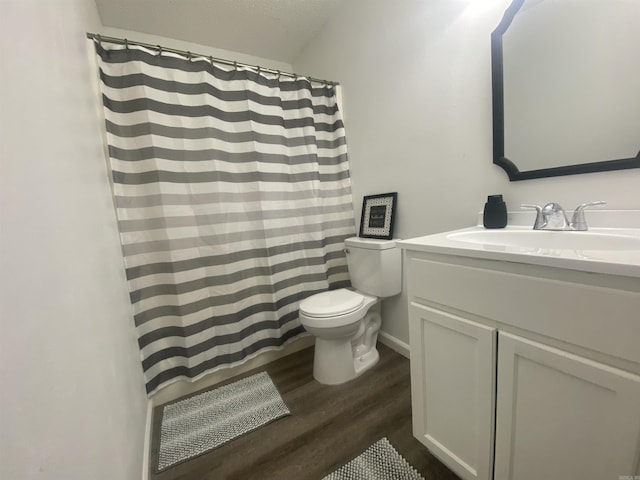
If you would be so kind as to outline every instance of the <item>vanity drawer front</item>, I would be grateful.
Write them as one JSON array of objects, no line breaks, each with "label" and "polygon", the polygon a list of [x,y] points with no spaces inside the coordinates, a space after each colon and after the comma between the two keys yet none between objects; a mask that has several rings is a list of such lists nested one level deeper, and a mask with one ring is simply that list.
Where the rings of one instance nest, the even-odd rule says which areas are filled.
[{"label": "vanity drawer front", "polygon": [[506,262],[485,262],[482,266],[466,264],[462,261],[449,263],[419,256],[408,256],[408,278],[410,301],[441,305],[576,345],[608,355],[640,364],[640,349],[637,342],[640,337],[640,293],[635,283],[626,290],[609,288],[526,274],[529,270],[526,265],[510,264],[508,268],[490,269],[485,265],[502,264]]}]

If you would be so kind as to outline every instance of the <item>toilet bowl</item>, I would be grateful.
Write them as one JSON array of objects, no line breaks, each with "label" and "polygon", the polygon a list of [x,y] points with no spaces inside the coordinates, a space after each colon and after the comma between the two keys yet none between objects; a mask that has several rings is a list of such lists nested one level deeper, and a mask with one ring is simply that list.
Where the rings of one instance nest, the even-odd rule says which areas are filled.
[{"label": "toilet bowl", "polygon": [[314,295],[303,301],[300,306],[299,317],[305,329],[315,337],[314,376],[320,383],[331,385],[344,383],[354,378],[375,365],[380,357],[375,346],[381,323],[378,298],[347,289],[340,289]]},{"label": "toilet bowl", "polygon": [[393,240],[374,240],[355,237],[345,240],[345,250],[353,289],[344,288],[315,294],[302,301],[299,308],[299,319],[304,328],[315,337],[315,346],[313,376],[321,384],[334,385],[344,383],[360,375],[375,365],[380,360],[376,346],[378,334],[381,326],[380,302],[382,298],[400,293],[401,285],[401,266],[400,251]]}]

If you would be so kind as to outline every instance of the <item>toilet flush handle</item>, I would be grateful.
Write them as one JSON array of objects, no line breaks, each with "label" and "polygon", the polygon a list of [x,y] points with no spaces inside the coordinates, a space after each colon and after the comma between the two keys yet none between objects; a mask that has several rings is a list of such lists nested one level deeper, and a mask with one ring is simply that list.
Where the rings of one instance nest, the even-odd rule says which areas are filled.
[{"label": "toilet flush handle", "polygon": [[345,254],[349,254],[350,252],[351,251],[347,248],[344,248],[343,251]]}]

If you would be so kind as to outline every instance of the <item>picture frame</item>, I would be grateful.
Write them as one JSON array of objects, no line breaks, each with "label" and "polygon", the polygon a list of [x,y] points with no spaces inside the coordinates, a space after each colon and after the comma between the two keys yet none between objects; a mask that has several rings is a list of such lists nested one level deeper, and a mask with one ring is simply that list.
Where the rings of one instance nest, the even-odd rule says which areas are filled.
[{"label": "picture frame", "polygon": [[364,196],[363,201],[359,237],[365,238],[384,239],[388,240],[392,239],[397,199],[397,192],[388,193]]}]

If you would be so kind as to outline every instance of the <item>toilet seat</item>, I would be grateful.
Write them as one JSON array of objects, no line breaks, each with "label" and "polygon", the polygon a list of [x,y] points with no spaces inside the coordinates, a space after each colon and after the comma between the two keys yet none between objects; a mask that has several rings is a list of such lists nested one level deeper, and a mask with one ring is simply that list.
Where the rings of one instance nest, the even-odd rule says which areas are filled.
[{"label": "toilet seat", "polygon": [[360,309],[364,303],[365,297],[360,293],[343,288],[338,290],[328,291],[313,295],[302,301],[299,307],[301,313],[308,317],[321,318],[327,318],[346,315]]},{"label": "toilet seat", "polygon": [[300,321],[305,328],[327,329],[340,328],[355,324],[363,318],[368,310],[378,299],[374,297],[355,291],[343,289],[333,291],[318,293],[302,301],[299,308],[299,317]]}]

